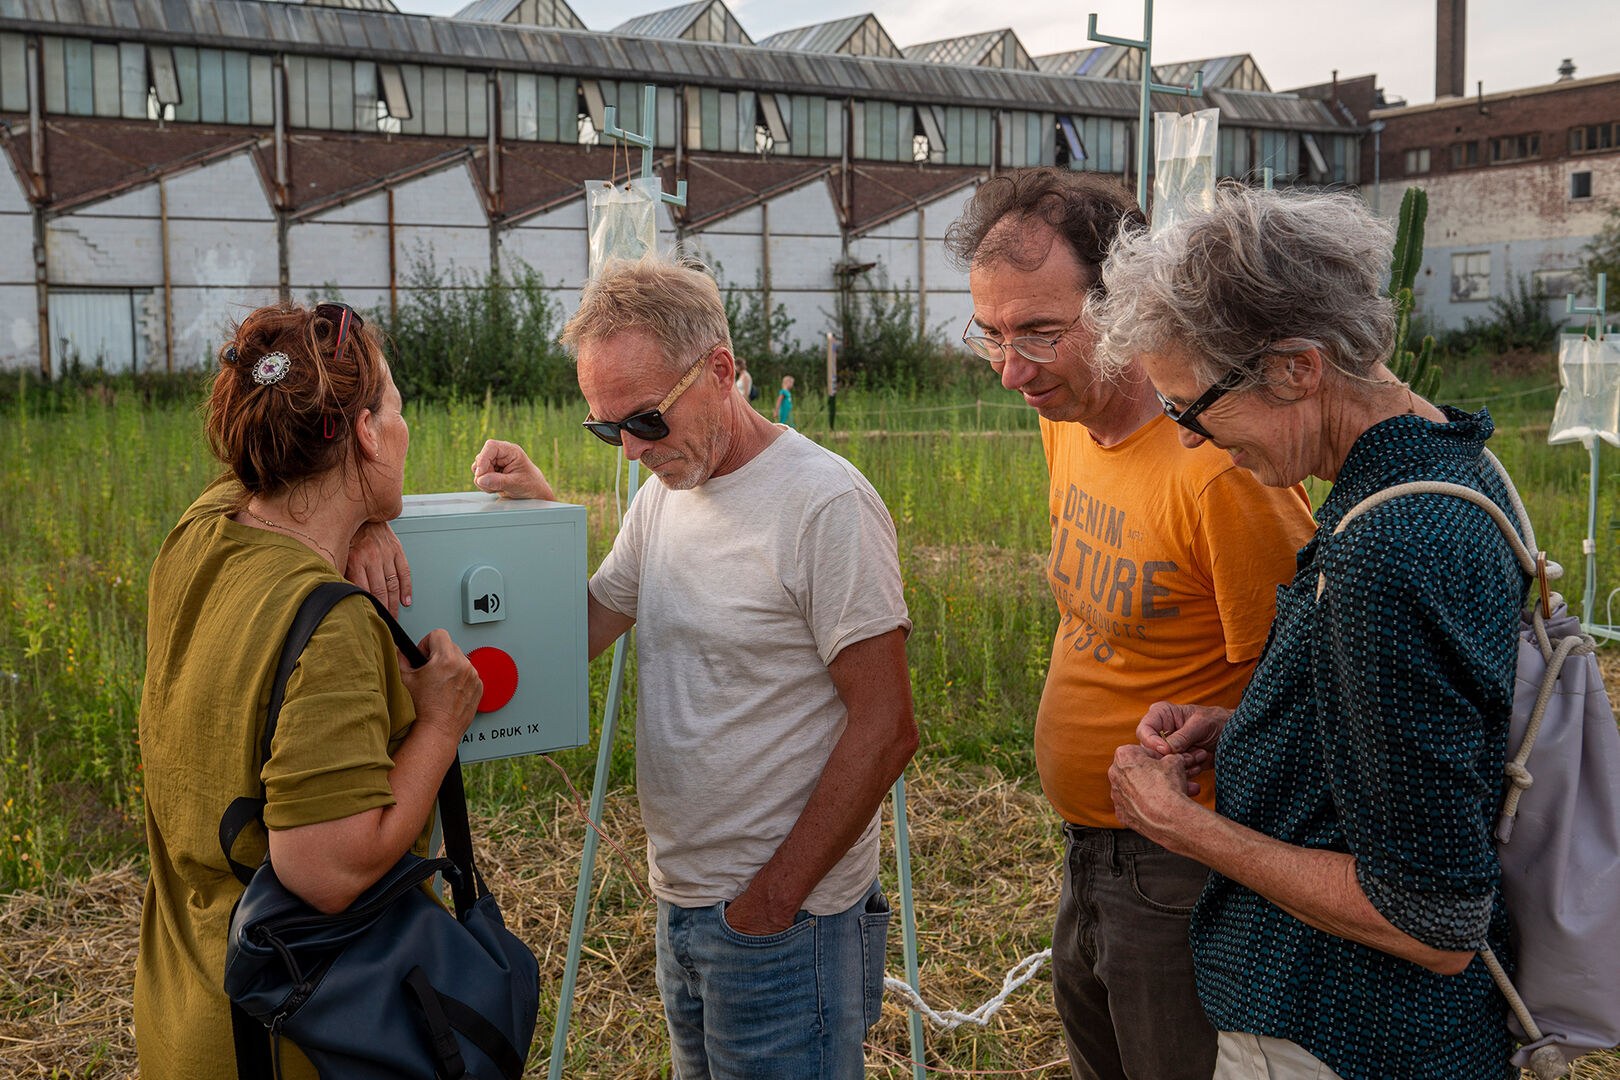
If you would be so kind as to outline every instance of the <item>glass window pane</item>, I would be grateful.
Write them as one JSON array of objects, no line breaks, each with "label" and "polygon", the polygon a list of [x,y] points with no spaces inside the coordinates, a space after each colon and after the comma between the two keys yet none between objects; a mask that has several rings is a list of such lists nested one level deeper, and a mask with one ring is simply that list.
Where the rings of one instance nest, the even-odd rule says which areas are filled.
[{"label": "glass window pane", "polygon": [[483,72],[466,72],[465,77],[467,108],[467,134],[472,137],[485,137],[488,133],[489,109],[489,87],[488,78]]},{"label": "glass window pane", "polygon": [[194,122],[200,120],[199,91],[198,52],[194,47],[176,46],[172,48],[180,99],[173,109],[175,121]]},{"label": "glass window pane", "polygon": [[352,130],[354,115],[353,84],[353,61],[333,59],[329,61],[328,83],[329,87],[329,123],[332,130]]},{"label": "glass window pane", "polygon": [[307,128],[307,106],[308,96],[306,83],[305,58],[301,56],[290,55],[285,58],[285,80],[288,105],[287,110],[287,126],[294,128]]},{"label": "glass window pane", "polygon": [[445,135],[445,69],[434,66],[422,68],[421,110],[423,117],[423,133],[429,135]]},{"label": "glass window pane", "polygon": [[249,90],[248,54],[237,51],[227,51],[224,56],[225,123],[247,126],[251,121]]},{"label": "glass window pane", "polygon": [[274,122],[273,63],[270,56],[252,55],[249,59],[250,108],[250,123],[260,126],[272,126]]},{"label": "glass window pane", "polygon": [[444,134],[464,137],[467,132],[467,106],[465,72],[460,68],[441,69],[444,82],[445,109]]},{"label": "glass window pane", "polygon": [[833,99],[827,99],[825,107],[825,155],[831,157],[842,157],[845,136],[844,131],[845,114],[843,102]]},{"label": "glass window pane", "polygon": [[222,123],[225,117],[223,54],[218,49],[199,49],[198,54],[199,92],[198,96],[201,120],[206,123]]},{"label": "glass window pane", "polygon": [[710,151],[719,150],[721,145],[720,124],[720,92],[713,88],[701,89],[702,125],[702,136],[701,149]]},{"label": "glass window pane", "polygon": [[516,138],[527,140],[556,141],[559,128],[557,81],[553,76],[525,74],[519,76],[516,111],[517,123]]},{"label": "glass window pane", "polygon": [[517,111],[517,87],[521,76],[515,73],[507,72],[499,75],[501,106],[501,135],[505,138],[518,138]]},{"label": "glass window pane", "polygon": [[[719,145],[715,148],[734,153],[739,146],[739,105],[737,93],[723,91],[719,96],[720,103],[719,114]],[[753,124],[749,124],[750,132]]]},{"label": "glass window pane", "polygon": [[[399,117],[401,121],[401,132],[405,134],[422,134],[424,130],[423,80],[422,69],[419,65],[402,64],[398,66],[403,89],[403,97],[407,106],[407,114]],[[390,94],[389,103],[391,115],[400,116],[393,112],[393,98]],[[385,78],[385,90],[387,86],[386,67],[384,68]]]},{"label": "glass window pane", "polygon": [[42,40],[45,110],[50,113],[61,113],[66,111],[66,77],[63,38],[46,36]]},{"label": "glass window pane", "polygon": [[330,129],[332,125],[331,76],[331,62],[328,58],[312,57],[306,59],[306,82],[308,98],[307,109],[307,123],[310,128],[324,130]]},{"label": "glass window pane", "polygon": [[27,89],[27,57],[26,40],[22,34],[0,34],[0,110],[23,112],[28,110]]},{"label": "glass window pane", "polygon": [[67,111],[70,115],[91,116],[94,112],[92,45],[89,41],[81,39],[66,39],[63,44],[67,95]]},{"label": "glass window pane", "polygon": [[407,88],[402,70],[399,65],[385,64],[378,67],[378,74],[381,93],[385,101],[389,116],[402,121],[413,119],[412,98]]},{"label": "glass window pane", "polygon": [[117,44],[93,43],[92,51],[93,109],[95,116],[118,117],[121,107],[120,76],[120,64]]},{"label": "glass window pane", "polygon": [[375,62],[362,60],[353,63],[352,93],[353,109],[352,130],[363,131],[378,131],[378,92]]},{"label": "glass window pane", "polygon": [[603,84],[604,92],[616,97],[618,112],[617,124],[621,129],[646,134],[641,119],[641,84],[630,80],[626,80],[615,83],[615,90],[608,90],[608,84]]},{"label": "glass window pane", "polygon": [[557,77],[556,82],[556,93],[558,113],[556,134],[548,135],[543,128],[540,137],[549,141],[559,141],[565,143],[577,143],[579,138],[579,127],[578,80],[568,77]]},{"label": "glass window pane", "polygon": [[673,147],[676,142],[677,131],[675,116],[675,92],[672,88],[660,87],[657,92],[658,109],[656,139],[657,147]]},{"label": "glass window pane", "polygon": [[[118,46],[119,60],[120,112],[125,119],[146,119],[149,85],[145,45],[125,42]],[[4,79],[5,69],[4,58],[0,55],[0,79]]]}]

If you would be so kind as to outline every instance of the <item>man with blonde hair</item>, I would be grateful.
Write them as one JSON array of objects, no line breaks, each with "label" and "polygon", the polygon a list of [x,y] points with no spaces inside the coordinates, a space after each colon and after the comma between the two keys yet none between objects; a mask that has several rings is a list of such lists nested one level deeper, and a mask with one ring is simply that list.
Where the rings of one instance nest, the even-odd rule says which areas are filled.
[{"label": "man with blonde hair", "polygon": [[[904,645],[908,628],[892,520],[874,489],[849,462],[753,410],[738,391],[725,313],[716,284],[699,267],[652,258],[611,264],[586,290],[562,340],[576,353],[589,430],[659,477],[635,498],[609,554],[589,582],[589,640],[593,658],[633,625],[638,628],[637,788],[647,833],[651,884],[658,899],[657,972],[678,1080],[743,1077],[824,1080],[863,1076],[863,1038],[880,1007],[888,910],[877,883],[880,802],[917,747]],[[518,446],[491,440],[473,463],[478,487],[512,497],[552,498],[552,486]]]}]

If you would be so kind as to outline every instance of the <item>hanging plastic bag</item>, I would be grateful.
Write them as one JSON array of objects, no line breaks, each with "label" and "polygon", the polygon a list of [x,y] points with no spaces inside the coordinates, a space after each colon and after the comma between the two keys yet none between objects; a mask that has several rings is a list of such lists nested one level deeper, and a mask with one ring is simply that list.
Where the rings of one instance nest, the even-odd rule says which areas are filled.
[{"label": "hanging plastic bag", "polygon": [[1152,232],[1156,234],[1196,213],[1213,210],[1219,109],[1207,109],[1184,115],[1173,113],[1155,113],[1153,129],[1155,149],[1155,165],[1152,212]]},{"label": "hanging plastic bag", "polygon": [[657,214],[662,188],[661,180],[656,177],[632,179],[622,186],[605,181],[586,181],[589,253],[588,276],[594,279],[609,259],[639,259],[657,247]]},{"label": "hanging plastic bag", "polygon": [[1594,436],[1620,448],[1620,339],[1593,340],[1579,335],[1562,335],[1560,341],[1559,371],[1562,388],[1547,437],[1550,444],[1580,442],[1590,449]]}]

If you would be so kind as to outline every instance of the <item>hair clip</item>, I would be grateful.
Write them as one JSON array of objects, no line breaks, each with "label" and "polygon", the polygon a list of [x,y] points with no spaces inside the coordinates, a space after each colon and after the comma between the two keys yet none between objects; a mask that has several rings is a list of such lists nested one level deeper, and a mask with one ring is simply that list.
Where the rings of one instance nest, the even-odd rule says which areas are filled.
[{"label": "hair clip", "polygon": [[225,364],[234,366],[238,361],[239,357],[237,347],[233,344],[227,346],[223,353],[222,359]]},{"label": "hair clip", "polygon": [[291,366],[291,360],[284,352],[274,352],[266,355],[255,364],[252,377],[257,384],[266,386],[276,384],[284,378]]}]

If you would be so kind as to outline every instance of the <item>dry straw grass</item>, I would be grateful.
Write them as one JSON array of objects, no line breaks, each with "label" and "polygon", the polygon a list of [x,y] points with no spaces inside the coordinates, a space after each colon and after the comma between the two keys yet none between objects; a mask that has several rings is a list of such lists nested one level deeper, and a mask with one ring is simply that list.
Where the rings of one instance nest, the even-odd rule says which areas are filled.
[{"label": "dry straw grass", "polygon": [[[1053,817],[1038,793],[992,772],[930,764],[907,778],[923,993],[936,1008],[970,1009],[997,992],[1004,971],[1044,946],[1058,886],[1059,837]],[[142,883],[137,867],[125,866],[43,895],[0,897],[0,1077],[124,1078],[136,1075],[131,997]],[[655,909],[641,893],[643,836],[631,794],[617,791],[607,799],[604,827],[632,856],[633,872],[605,844],[601,852],[565,1072],[570,1078],[660,1078],[668,1075],[666,1042],[652,974]],[[513,930],[536,949],[546,994],[528,1077],[545,1076],[555,996],[560,984],[584,828],[569,798],[476,822],[482,863]],[[1056,1080],[1067,1073],[1045,973],[1017,992],[987,1027],[928,1033],[927,1064],[942,1078],[954,1070],[983,1070]],[[891,997],[869,1039],[868,1072],[873,1077],[909,1077],[907,1014]],[[1575,1080],[1620,1080],[1620,1058],[1596,1055],[1578,1064]],[[897,920],[888,959],[891,975],[903,972]]]}]

